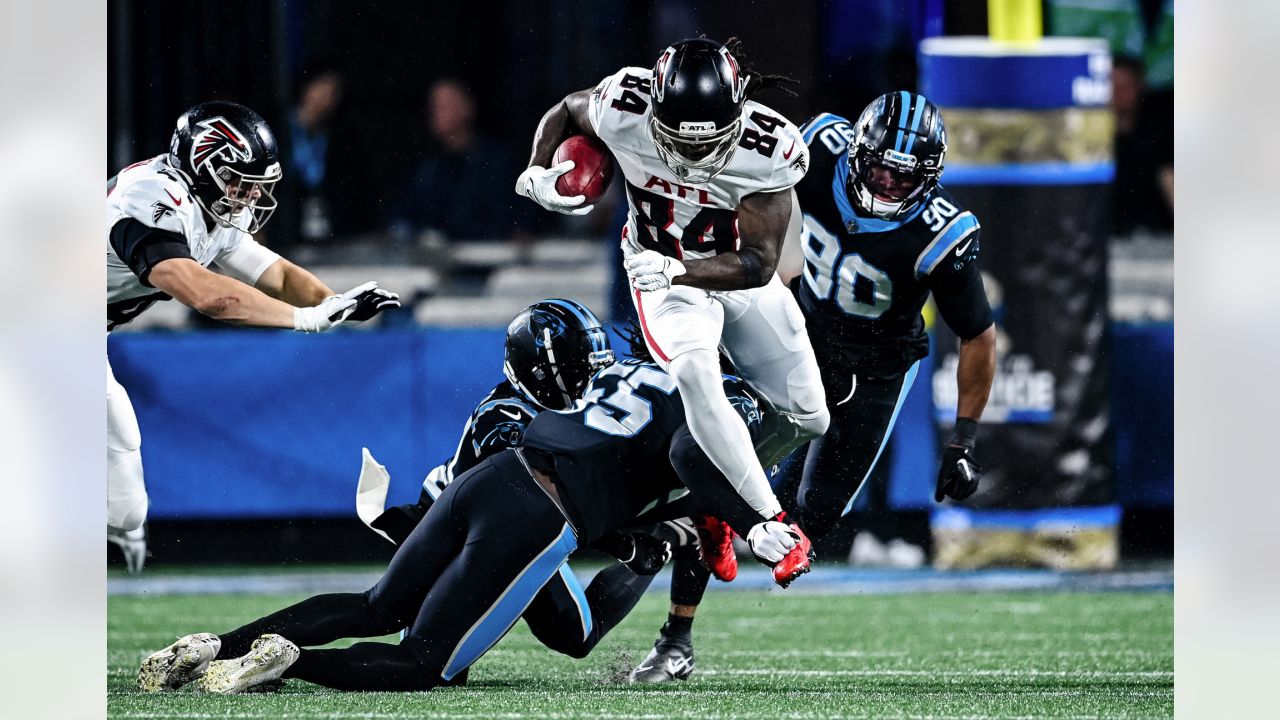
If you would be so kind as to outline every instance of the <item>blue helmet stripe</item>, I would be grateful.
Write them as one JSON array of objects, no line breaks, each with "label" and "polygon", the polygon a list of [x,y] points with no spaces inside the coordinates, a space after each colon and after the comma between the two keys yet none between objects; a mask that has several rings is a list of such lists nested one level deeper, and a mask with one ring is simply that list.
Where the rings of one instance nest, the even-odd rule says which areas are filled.
[{"label": "blue helmet stripe", "polygon": [[906,91],[900,91],[900,110],[898,124],[898,131],[895,144],[895,150],[900,152],[903,151],[903,146],[905,135],[904,130],[906,127],[908,114],[911,103],[911,94]]},{"label": "blue helmet stripe", "polygon": [[917,99],[917,102],[911,123],[910,133],[904,153],[910,154],[915,140],[922,117],[925,104],[924,99],[919,96],[912,96]]},{"label": "blue helmet stripe", "polygon": [[[545,301],[548,304],[565,309],[579,321],[585,329],[599,328],[603,330],[602,324],[591,311],[573,301],[561,299],[550,299]],[[607,349],[604,345],[604,332],[600,333],[588,333],[592,344],[592,351],[599,351]]]}]

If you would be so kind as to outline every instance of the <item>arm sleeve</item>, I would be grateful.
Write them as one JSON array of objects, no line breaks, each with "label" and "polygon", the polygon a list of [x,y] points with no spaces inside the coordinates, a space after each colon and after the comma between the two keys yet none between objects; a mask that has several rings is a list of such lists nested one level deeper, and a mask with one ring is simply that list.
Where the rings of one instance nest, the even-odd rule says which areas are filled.
[{"label": "arm sleeve", "polygon": [[963,258],[951,264],[942,263],[930,274],[928,283],[939,312],[949,328],[962,340],[972,339],[990,327],[993,321],[992,313],[977,262],[979,239],[976,233],[972,236],[972,244]]},{"label": "arm sleeve", "polygon": [[745,537],[753,526],[768,519],[752,508],[718,469],[694,439],[686,424],[682,425],[673,436],[669,456],[670,461],[681,480],[709,511],[726,522],[741,536]]},{"label": "arm sleeve", "polygon": [[240,233],[238,241],[221,251],[215,259],[216,264],[234,278],[252,286],[271,265],[281,258],[279,254],[263,246],[250,236]]},{"label": "arm sleeve", "polygon": [[113,226],[110,233],[111,246],[116,255],[137,275],[141,283],[148,287],[153,287],[148,280],[149,275],[154,266],[163,260],[175,258],[193,259],[186,240],[180,233],[148,226],[132,217],[124,217]]}]

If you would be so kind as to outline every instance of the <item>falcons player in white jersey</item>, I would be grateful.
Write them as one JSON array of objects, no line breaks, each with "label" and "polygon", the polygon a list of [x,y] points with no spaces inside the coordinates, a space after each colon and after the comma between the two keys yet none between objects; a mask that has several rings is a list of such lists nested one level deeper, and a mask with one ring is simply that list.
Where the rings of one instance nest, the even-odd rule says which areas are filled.
[{"label": "falcons player in white jersey", "polygon": [[[271,190],[282,176],[274,134],[261,117],[248,108],[229,102],[209,102],[191,108],[179,118],[169,152],[127,167],[109,181],[106,206],[107,330],[126,324],[157,300],[174,299],[208,316],[233,324],[321,332],[346,321],[367,320],[386,308],[399,306],[398,296],[367,283],[339,295],[306,270],[259,244],[250,236],[264,225],[277,204]],[[146,553],[142,527],[147,511],[137,418],[125,390],[116,380],[107,364],[108,538],[123,549],[131,572],[139,571]],[[207,268],[216,263],[226,276]]]},{"label": "falcons player in white jersey", "polygon": [[[631,214],[621,234],[625,260],[644,337],[654,358],[676,379],[693,437],[738,490],[767,519],[781,514],[762,468],[778,461],[801,443],[821,435],[830,421],[819,373],[799,306],[774,272],[793,213],[793,187],[806,173],[809,152],[797,128],[780,114],[746,97],[775,78],[747,76],[727,47],[708,39],[691,39],[666,48],[653,69],[626,67],[590,89],[569,94],[544,116],[536,132],[530,165],[517,181],[516,191],[552,211],[578,215],[591,211],[582,196],[564,197],[555,192],[555,180],[574,167],[571,161],[547,168],[559,143],[574,133],[598,138],[608,146],[624,175]],[[718,350],[723,350],[743,378],[772,405],[760,447],[754,449],[745,425],[731,407],[722,388]],[[736,575],[730,531],[719,521],[702,521],[702,551],[713,572],[724,581]],[[789,547],[804,538],[793,525],[771,523]]]}]

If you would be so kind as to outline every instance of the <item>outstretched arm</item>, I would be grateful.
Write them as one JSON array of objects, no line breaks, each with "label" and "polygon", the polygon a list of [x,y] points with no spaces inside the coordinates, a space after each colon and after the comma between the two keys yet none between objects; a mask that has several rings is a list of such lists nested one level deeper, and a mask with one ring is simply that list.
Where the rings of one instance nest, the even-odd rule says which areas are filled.
[{"label": "outstretched arm", "polygon": [[209,317],[233,324],[281,328],[295,327],[294,307],[237,280],[212,272],[191,259],[173,258],[158,263],[148,277],[149,283],[186,305]]},{"label": "outstretched arm", "polygon": [[253,286],[270,296],[296,307],[306,307],[318,304],[335,293],[312,273],[284,258],[280,258],[263,273]]}]

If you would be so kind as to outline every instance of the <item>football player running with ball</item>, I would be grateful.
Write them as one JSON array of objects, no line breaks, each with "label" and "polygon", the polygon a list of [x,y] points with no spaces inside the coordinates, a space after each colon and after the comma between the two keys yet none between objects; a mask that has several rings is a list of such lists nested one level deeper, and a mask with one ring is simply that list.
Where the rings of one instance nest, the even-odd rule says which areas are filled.
[{"label": "football player running with ball", "polygon": [[[778,493],[811,538],[823,537],[851,508],[858,492],[878,460],[929,345],[920,311],[931,293],[945,323],[961,340],[955,434],[944,450],[934,500],[969,498],[978,488],[981,470],[974,457],[977,426],[988,399],[995,368],[995,329],[978,265],[980,223],[939,183],[946,150],[946,132],[938,109],[921,95],[903,91],[886,94],[869,105],[854,123],[833,114],[819,114],[801,128],[814,165],[796,190],[804,223],[797,241],[803,253],[803,271],[794,286],[815,346],[832,422],[827,433],[809,444],[804,462],[791,465],[804,471],[795,497]],[[632,675],[633,681],[658,682],[687,678],[692,669],[691,622],[705,587],[679,582],[686,557],[677,553],[671,595],[686,617],[664,626],[655,651]]]},{"label": "football player running with ball", "polygon": [[[127,323],[156,301],[174,299],[208,316],[231,324],[322,332],[345,322],[367,321],[382,310],[399,306],[398,296],[369,282],[338,295],[312,274],[256,242],[252,236],[264,226],[277,205],[271,192],[282,176],[275,136],[263,119],[250,109],[232,102],[207,102],[191,108],[178,119],[169,152],[128,166],[108,181],[106,203],[107,331]],[[140,572],[145,556],[144,524],[148,502],[143,477],[138,422],[127,394],[107,366],[108,539],[122,547],[130,572]],[[216,263],[226,276],[207,269]]]},{"label": "football player running with ball", "polygon": [[[780,77],[747,73],[735,57],[740,44],[732,38],[727,46],[707,39],[689,39],[666,48],[652,69],[626,67],[601,81],[595,88],[571,93],[547,112],[536,131],[530,165],[517,179],[516,192],[553,211],[577,215],[590,212],[583,196],[564,197],[555,190],[556,179],[573,169],[571,161],[548,167],[559,144],[576,133],[603,140],[623,172],[630,213],[622,232],[623,251],[644,338],[654,358],[680,388],[689,430],[717,467],[761,515],[784,520],[773,527],[791,528],[783,544],[808,548],[802,531],[782,515],[763,470],[827,428],[829,418],[818,368],[798,304],[775,273],[793,210],[793,189],[808,168],[808,152],[797,128],[775,111],[748,98],[757,91],[779,86]],[[768,404],[761,441],[756,446],[722,390],[719,349],[728,356],[736,370]],[[737,575],[730,528],[709,517],[700,523],[701,547],[713,572],[725,580]]]}]

